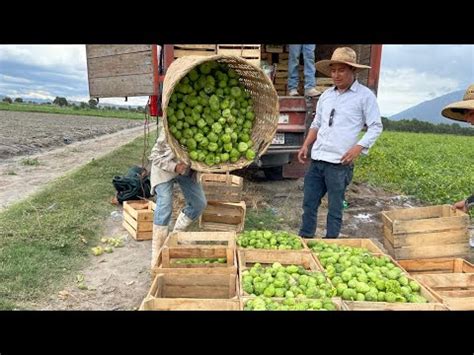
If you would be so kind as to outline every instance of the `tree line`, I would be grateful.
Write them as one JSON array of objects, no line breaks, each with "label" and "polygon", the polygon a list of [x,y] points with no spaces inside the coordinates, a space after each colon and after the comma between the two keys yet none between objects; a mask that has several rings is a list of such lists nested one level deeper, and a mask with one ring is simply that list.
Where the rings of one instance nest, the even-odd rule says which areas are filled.
[{"label": "tree line", "polygon": [[64,97],[56,97],[52,102],[38,103],[31,101],[25,101],[20,97],[13,99],[9,97],[5,97],[1,100],[6,103],[24,103],[38,105],[54,105],[62,107],[70,107],[77,110],[82,109],[93,109],[112,110],[116,110],[138,112],[145,112],[145,107],[141,106],[137,107],[127,106],[104,106],[98,107],[98,101],[94,99],[90,99],[88,102],[84,102],[76,103],[70,102]]}]

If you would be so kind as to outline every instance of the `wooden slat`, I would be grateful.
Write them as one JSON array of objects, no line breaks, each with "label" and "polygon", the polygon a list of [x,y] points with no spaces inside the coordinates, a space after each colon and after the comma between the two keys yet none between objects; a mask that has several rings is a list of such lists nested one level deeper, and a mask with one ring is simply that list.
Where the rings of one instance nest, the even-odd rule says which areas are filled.
[{"label": "wooden slat", "polygon": [[[474,302],[474,289],[469,289],[471,290],[437,290],[437,293],[441,296],[445,298],[449,298],[464,297],[464,298],[473,297],[472,302]],[[472,305],[474,308],[474,303]]]},{"label": "wooden slat", "polygon": [[191,55],[198,56],[208,56],[215,55],[215,52],[213,51],[197,50],[189,50],[175,49],[174,52],[174,57],[177,58],[178,58]]},{"label": "wooden slat", "polygon": [[454,263],[457,259],[462,261],[464,259],[446,258],[437,258],[435,259],[413,259],[403,260],[399,261],[403,268],[412,274],[418,273],[422,273],[445,272],[454,272]]},{"label": "wooden slat", "polygon": [[240,303],[238,299],[231,300],[215,299],[210,300],[194,299],[185,299],[181,298],[171,299],[162,298],[158,299],[153,298],[151,299],[145,300],[139,310],[172,310],[170,311],[179,310],[203,310],[207,311],[212,310],[235,311],[240,310]]},{"label": "wooden slat", "polygon": [[130,234],[135,240],[148,240],[152,239],[152,231],[148,232],[138,232],[128,223],[124,220],[122,225]]},{"label": "wooden slat", "polygon": [[451,230],[428,233],[410,233],[393,235],[389,234],[384,235],[388,236],[395,248],[402,247],[409,247],[426,246],[437,245],[441,247],[447,244],[468,243],[469,239],[469,235],[467,229],[455,229]]},{"label": "wooden slat", "polygon": [[408,311],[420,311],[424,310],[429,311],[449,311],[448,307],[440,303],[398,303],[376,302],[367,302],[347,301],[343,301],[349,310],[364,311],[401,311],[399,310]]},{"label": "wooden slat", "polygon": [[430,219],[410,220],[395,220],[393,224],[393,234],[396,235],[398,234],[415,233],[439,232],[460,229],[466,229],[469,225],[469,216],[459,216],[457,217],[443,217]]},{"label": "wooden slat", "polygon": [[474,288],[474,273],[447,273],[445,274],[419,274],[413,275],[414,278],[432,288],[435,290],[446,288]]},{"label": "wooden slat", "polygon": [[175,43],[174,48],[183,49],[193,49],[212,50],[216,51],[216,45],[214,44],[176,44]]},{"label": "wooden slat", "polygon": [[93,78],[89,79],[89,92],[91,97],[117,97],[148,96],[154,94],[153,73],[125,76],[121,76],[106,78]]},{"label": "wooden slat", "polygon": [[169,254],[171,259],[178,258],[225,258],[227,254],[227,248],[223,247],[215,247],[209,246],[211,247],[179,247],[171,248],[165,247],[169,250]]},{"label": "wooden slat", "polygon": [[439,245],[422,247],[412,247],[394,248],[386,238],[384,241],[384,246],[387,250],[395,259],[405,259],[428,258],[444,257],[457,256],[461,257],[467,255],[469,251],[469,245],[466,243],[451,244],[445,245],[441,247]]},{"label": "wooden slat", "polygon": [[138,222],[134,219],[127,213],[124,213],[123,216],[124,220],[135,230],[138,232],[151,232],[153,229],[153,224],[151,221],[147,222]]},{"label": "wooden slat", "polygon": [[153,66],[152,51],[142,52],[122,54],[111,57],[106,57],[90,58],[88,62],[89,79],[98,78],[102,78],[133,75],[146,74],[153,74]]},{"label": "wooden slat", "polygon": [[454,310],[474,310],[474,296],[469,296],[471,297],[445,297],[443,298],[444,302],[449,309]]},{"label": "wooden slat", "polygon": [[217,54],[220,55],[224,55],[237,56],[250,59],[259,59],[260,57],[260,50],[258,49],[241,49],[233,48],[235,49],[223,48],[218,48],[217,50]]},{"label": "wooden slat", "polygon": [[236,232],[200,232],[174,232],[170,234],[165,244],[168,246],[189,245],[207,245],[205,246],[214,245],[221,245],[230,247],[235,249]]},{"label": "wooden slat", "polygon": [[87,58],[95,58],[123,54],[127,53],[146,52],[148,51],[151,52],[153,46],[149,45],[86,45],[86,52]]},{"label": "wooden slat", "polygon": [[435,218],[444,217],[443,212],[443,205],[437,206],[420,207],[412,208],[406,208],[396,209],[389,211],[383,211],[383,214],[390,218],[392,221],[399,220],[417,220],[429,218]]}]

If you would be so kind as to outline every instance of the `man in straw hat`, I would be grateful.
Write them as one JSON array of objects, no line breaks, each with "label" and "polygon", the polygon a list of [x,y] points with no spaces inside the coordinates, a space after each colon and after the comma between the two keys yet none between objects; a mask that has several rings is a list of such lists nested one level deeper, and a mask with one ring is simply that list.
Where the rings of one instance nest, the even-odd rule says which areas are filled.
[{"label": "man in straw hat", "polygon": [[[443,108],[441,113],[444,117],[458,121],[462,121],[470,123],[472,125],[474,125],[474,84],[471,84],[466,91],[462,101],[455,102],[450,104]],[[467,212],[469,208],[474,206],[474,195],[472,195],[465,200],[463,200],[458,202],[453,205],[453,209],[458,209]]]},{"label": "man in straw hat", "polygon": [[193,221],[201,215],[207,205],[207,201],[202,186],[195,178],[195,172],[190,170],[188,166],[184,162],[178,161],[166,140],[165,132],[162,119],[158,119],[158,136],[149,158],[152,163],[150,178],[151,178],[151,194],[156,194],[156,207],[154,214],[152,241],[152,252],[151,267],[153,268],[156,264],[159,250],[165,241],[168,234],[168,226],[172,215],[173,199],[173,188],[175,181],[179,184],[186,201],[186,205],[180,213],[174,226],[173,232],[185,230]]},{"label": "man in straw hat", "polygon": [[[341,229],[344,197],[346,189],[352,178],[355,159],[362,153],[367,154],[368,150],[375,142],[382,131],[382,124],[378,105],[374,93],[368,88],[359,83],[356,78],[356,73],[360,70],[371,67],[358,64],[355,51],[347,46],[335,50],[330,60],[323,60],[316,63],[317,70],[333,79],[335,86],[326,90],[321,96],[317,104],[315,117],[308,132],[307,137],[298,154],[299,162],[304,163],[308,153],[308,147],[313,144],[311,152],[311,164],[305,176],[302,224],[299,233],[302,237],[313,238],[316,230],[317,222],[317,212],[324,194],[328,194],[328,209],[326,238],[338,238]],[[360,140],[358,136],[365,124],[368,130]]]}]

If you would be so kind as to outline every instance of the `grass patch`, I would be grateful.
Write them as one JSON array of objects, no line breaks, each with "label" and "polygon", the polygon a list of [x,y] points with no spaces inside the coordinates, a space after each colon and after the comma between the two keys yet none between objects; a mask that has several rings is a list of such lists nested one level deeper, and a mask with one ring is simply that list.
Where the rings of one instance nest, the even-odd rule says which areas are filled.
[{"label": "grass patch", "polygon": [[21,161],[21,164],[27,166],[36,166],[40,165],[38,158],[33,158],[35,159],[30,158],[26,158]]},{"label": "grass patch", "polygon": [[245,224],[244,230],[277,230],[285,227],[284,220],[279,218],[272,209],[268,208],[260,208],[258,209],[248,209],[246,213]]},{"label": "grass patch", "polygon": [[[28,199],[14,204],[0,214],[0,309],[21,308],[22,302],[30,302],[52,292],[57,292],[61,281],[79,269],[91,254],[90,248],[98,244],[103,228],[103,222],[116,207],[109,203],[110,198],[115,192],[111,179],[117,175],[123,175],[133,165],[140,165],[143,148],[143,138],[139,137],[132,142],[99,159],[93,161],[79,169],[56,180],[41,191]],[[152,133],[149,138],[151,146],[156,136]]]},{"label": "grass patch", "polygon": [[69,115],[92,116],[129,119],[144,119],[144,113],[128,111],[129,110],[113,110],[105,109],[105,110],[85,108],[74,108],[70,106],[64,107],[53,105],[38,105],[23,103],[15,103],[9,104],[4,102],[0,102],[0,110],[8,111],[29,112],[39,112],[56,114]]}]

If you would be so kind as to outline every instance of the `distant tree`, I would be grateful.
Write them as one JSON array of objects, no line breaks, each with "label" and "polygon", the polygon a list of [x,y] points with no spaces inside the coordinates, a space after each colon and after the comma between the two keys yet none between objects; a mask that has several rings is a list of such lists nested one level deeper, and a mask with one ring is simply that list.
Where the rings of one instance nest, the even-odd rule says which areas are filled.
[{"label": "distant tree", "polygon": [[89,107],[89,105],[85,102],[80,102],[80,107],[81,109],[85,109]]},{"label": "distant tree", "polygon": [[93,109],[97,108],[98,102],[98,101],[94,99],[90,99],[88,103],[89,103],[89,107]]},{"label": "distant tree", "polygon": [[19,97],[17,98],[15,98],[14,102],[23,103],[23,99]]},{"label": "distant tree", "polygon": [[68,106],[68,102],[66,98],[64,97],[56,97],[53,102],[53,104],[60,106]]},{"label": "distant tree", "polygon": [[4,97],[2,101],[10,104],[13,102],[11,98],[9,97]]}]

